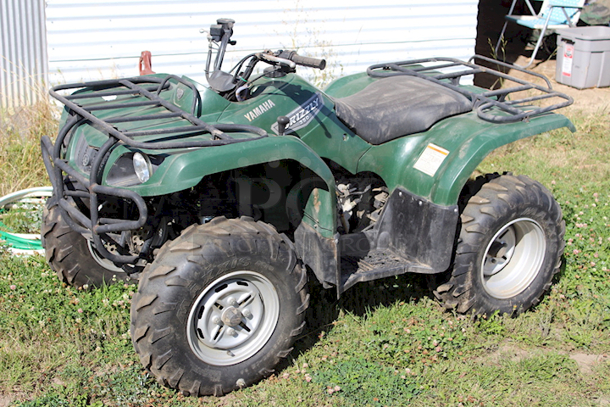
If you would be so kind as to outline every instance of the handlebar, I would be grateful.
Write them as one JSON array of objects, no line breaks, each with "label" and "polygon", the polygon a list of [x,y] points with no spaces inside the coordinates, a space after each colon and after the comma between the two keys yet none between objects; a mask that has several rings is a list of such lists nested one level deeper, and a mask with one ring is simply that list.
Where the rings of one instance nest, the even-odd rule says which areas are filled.
[{"label": "handlebar", "polygon": [[262,53],[263,54],[259,54],[259,58],[263,60],[267,61],[271,63],[277,63],[281,65],[285,65],[292,69],[296,68],[296,63],[286,58],[275,56],[270,54]]},{"label": "handlebar", "polygon": [[296,51],[289,51],[283,50],[278,53],[277,57],[291,61],[298,65],[314,68],[322,70],[326,68],[326,63],[325,59],[321,59],[301,56],[296,53]]}]

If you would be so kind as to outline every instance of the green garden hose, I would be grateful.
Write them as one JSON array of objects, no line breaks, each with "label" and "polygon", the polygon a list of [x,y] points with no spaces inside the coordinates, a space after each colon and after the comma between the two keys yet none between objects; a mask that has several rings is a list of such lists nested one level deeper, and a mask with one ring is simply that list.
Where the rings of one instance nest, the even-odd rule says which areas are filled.
[{"label": "green garden hose", "polygon": [[[8,227],[0,220],[0,244],[8,247],[9,251],[15,254],[27,254],[36,252],[40,253],[44,253],[39,234],[20,234],[7,231]],[[38,208],[45,203],[47,197],[52,196],[52,187],[36,187],[22,190],[12,193],[0,198],[0,211],[4,213],[10,213],[11,204],[19,204],[21,203],[38,205]],[[33,210],[40,210],[38,209],[30,209]]]}]

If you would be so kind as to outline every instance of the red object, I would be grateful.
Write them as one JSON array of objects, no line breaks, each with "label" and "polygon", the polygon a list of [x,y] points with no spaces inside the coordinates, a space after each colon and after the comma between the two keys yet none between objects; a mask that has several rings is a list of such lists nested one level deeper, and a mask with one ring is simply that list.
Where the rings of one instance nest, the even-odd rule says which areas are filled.
[{"label": "red object", "polygon": [[151,60],[152,56],[150,51],[142,51],[141,54],[139,61],[139,71],[140,75],[144,75],[155,74],[155,73],[152,69],[152,64]]}]

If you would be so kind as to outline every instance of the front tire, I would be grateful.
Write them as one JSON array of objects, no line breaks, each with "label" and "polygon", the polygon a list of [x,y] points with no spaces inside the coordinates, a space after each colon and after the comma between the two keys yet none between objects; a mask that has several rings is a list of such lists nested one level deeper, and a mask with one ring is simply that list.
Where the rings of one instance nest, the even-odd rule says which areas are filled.
[{"label": "front tire", "polygon": [[251,384],[272,373],[273,369],[292,350],[291,346],[304,327],[304,314],[309,302],[306,271],[300,264],[290,241],[267,224],[244,217],[240,219],[217,218],[206,224],[188,227],[179,238],[165,244],[152,264],[141,275],[139,289],[132,301],[131,318],[131,334],[133,343],[143,365],[162,383],[190,395],[220,395]]},{"label": "front tire", "polygon": [[90,286],[98,287],[120,281],[127,281],[131,280],[126,272],[101,256],[90,241],[77,232],[73,231],[61,215],[59,208],[55,204],[44,208],[43,219],[41,229],[42,241],[47,261],[51,267],[57,274],[61,281],[76,287]]},{"label": "front tire", "polygon": [[449,308],[454,308],[461,313],[490,314],[494,312],[517,314],[537,304],[550,286],[554,275],[559,271],[564,247],[565,224],[559,206],[549,191],[540,184],[524,176],[503,175],[489,180],[469,200],[461,215],[461,225],[453,268],[448,282],[437,287],[434,294]]}]

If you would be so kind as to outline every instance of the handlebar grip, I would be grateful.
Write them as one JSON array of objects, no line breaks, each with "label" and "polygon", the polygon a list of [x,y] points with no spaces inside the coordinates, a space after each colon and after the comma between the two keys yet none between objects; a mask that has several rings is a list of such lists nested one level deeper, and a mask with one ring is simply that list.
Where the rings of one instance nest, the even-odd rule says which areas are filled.
[{"label": "handlebar grip", "polygon": [[[326,68],[326,63],[325,59],[321,59],[309,57],[300,56],[294,51],[290,51],[288,55],[284,56],[283,54],[282,56],[290,60],[299,65],[308,67],[315,68],[322,70]],[[286,51],[281,53],[284,54]]]}]

